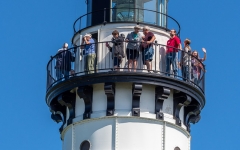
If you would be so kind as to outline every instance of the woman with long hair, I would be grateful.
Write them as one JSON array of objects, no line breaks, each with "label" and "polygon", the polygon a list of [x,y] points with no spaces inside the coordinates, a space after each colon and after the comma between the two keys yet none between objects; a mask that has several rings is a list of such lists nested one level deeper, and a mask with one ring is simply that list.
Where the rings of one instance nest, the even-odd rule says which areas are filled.
[{"label": "woman with long hair", "polygon": [[202,64],[206,59],[206,49],[204,48],[202,48],[202,50],[204,53],[204,58],[200,58],[198,53],[195,49],[192,53],[191,63],[192,69],[192,78],[194,83],[198,83],[200,78],[201,72],[202,70],[205,71],[204,66]]}]

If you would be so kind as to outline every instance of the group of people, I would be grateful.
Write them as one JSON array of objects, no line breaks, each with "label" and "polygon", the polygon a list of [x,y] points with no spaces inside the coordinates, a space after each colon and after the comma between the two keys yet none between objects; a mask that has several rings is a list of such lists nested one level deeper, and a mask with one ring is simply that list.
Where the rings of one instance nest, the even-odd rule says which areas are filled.
[{"label": "group of people", "polygon": [[155,35],[151,32],[150,33],[150,28],[146,25],[143,29],[143,35],[144,33],[143,37],[139,32],[141,28],[138,24],[134,27],[134,31],[129,33],[126,38],[125,38],[124,34],[119,35],[119,32],[115,29],[112,33],[113,37],[112,37],[111,41],[113,44],[112,48],[107,41],[106,45],[112,53],[113,63],[114,68],[118,71],[120,69],[120,65],[122,61],[123,60],[121,59],[125,57],[124,46],[124,42],[128,43],[126,49],[126,53],[128,61],[128,70],[131,71],[136,72],[137,65],[137,61],[139,57],[139,51],[142,51],[142,58],[143,64],[145,64],[149,73],[152,69],[151,62],[153,58],[154,52],[153,47],[153,43],[156,39]]},{"label": "group of people", "polygon": [[[141,27],[138,25],[136,25],[133,32],[128,33],[126,38],[124,34],[120,34],[119,31],[115,30],[112,33],[111,44],[108,42],[106,42],[106,46],[112,54],[113,64],[115,70],[118,71],[120,70],[120,66],[125,55],[126,54],[128,62],[128,70],[135,72],[138,64],[138,60],[140,51],[142,52],[142,60],[143,64],[147,66],[147,71],[151,73],[152,69],[151,61],[153,60],[154,52],[153,46],[156,38],[154,34],[150,30],[148,26],[143,27],[143,35],[140,34]],[[170,37],[167,42],[166,53],[166,69],[165,74],[169,77],[172,73],[174,77],[178,77],[178,68],[182,69],[182,77],[185,81],[189,80],[193,81],[197,83],[202,71],[205,71],[202,62],[206,60],[206,50],[207,49],[203,48],[204,58],[199,58],[198,51],[192,51],[190,46],[191,42],[189,39],[184,40],[184,46],[182,49],[181,41],[177,34],[175,30],[170,30]],[[95,51],[95,42],[91,34],[87,34],[83,37],[81,45],[81,49],[83,49],[84,63],[85,64],[84,69],[87,75],[88,74],[94,73],[95,67],[96,52]],[[66,42],[62,49],[58,50],[59,56],[57,56],[56,70],[56,74],[57,78],[64,76],[69,76],[69,71],[74,72],[71,69],[71,62],[74,61],[74,58],[71,53],[72,52],[66,51],[67,47],[68,47]],[[179,49],[181,52],[181,58],[178,63],[178,54]],[[128,43],[125,51],[124,46],[124,42]]]}]

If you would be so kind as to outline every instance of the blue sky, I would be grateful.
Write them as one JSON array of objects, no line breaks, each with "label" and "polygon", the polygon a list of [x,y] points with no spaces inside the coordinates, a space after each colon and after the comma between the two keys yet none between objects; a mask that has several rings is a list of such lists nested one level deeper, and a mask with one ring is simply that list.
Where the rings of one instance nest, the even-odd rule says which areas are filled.
[{"label": "blue sky", "polygon": [[[75,19],[86,12],[84,0],[56,0],[52,1],[48,0],[35,1],[31,0],[0,0],[0,31],[1,35],[0,42],[1,47],[0,54],[1,57],[0,62],[1,69],[0,100],[1,104],[0,111],[0,148],[3,150],[11,150],[15,149],[24,150],[61,150],[61,144],[60,135],[58,131],[60,124],[57,124],[51,120],[49,109],[45,103],[46,77],[46,65],[51,55],[55,54],[57,49],[61,47],[63,42],[70,43],[73,33],[72,25]],[[237,149],[240,141],[240,126],[239,111],[240,101],[239,90],[240,78],[239,80],[240,70],[239,47],[240,39],[238,36],[240,29],[239,9],[240,1],[235,0],[227,1],[215,1],[203,0],[193,1],[191,0],[179,1],[170,0],[168,9],[169,15],[175,18],[181,24],[181,39],[190,38],[192,41],[192,48],[200,51],[203,46],[207,49],[207,58],[206,62],[207,67],[206,84],[206,105],[201,114],[202,118],[198,124],[192,126],[192,150],[228,150]]]}]

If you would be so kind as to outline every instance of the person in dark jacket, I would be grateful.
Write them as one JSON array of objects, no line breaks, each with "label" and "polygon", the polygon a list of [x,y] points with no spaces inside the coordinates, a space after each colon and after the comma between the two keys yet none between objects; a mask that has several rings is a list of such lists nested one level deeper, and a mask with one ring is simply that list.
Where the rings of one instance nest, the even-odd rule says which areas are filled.
[{"label": "person in dark jacket", "polygon": [[65,78],[69,78],[69,73],[71,69],[71,62],[75,61],[75,57],[72,54],[68,49],[68,45],[69,44],[65,43],[63,44],[63,48],[59,49],[57,54],[56,57],[56,67],[55,65],[56,72],[56,76],[57,80],[61,79],[64,75]]},{"label": "person in dark jacket", "polygon": [[118,72],[120,70],[120,66],[122,62],[122,58],[126,57],[125,56],[124,52],[124,48],[123,43],[125,38],[124,34],[119,35],[119,32],[116,30],[115,29],[112,33],[113,36],[111,41],[113,44],[112,48],[107,42],[106,45],[109,49],[111,53],[112,51],[112,57],[114,62],[113,67],[114,65],[114,70],[115,68]]}]

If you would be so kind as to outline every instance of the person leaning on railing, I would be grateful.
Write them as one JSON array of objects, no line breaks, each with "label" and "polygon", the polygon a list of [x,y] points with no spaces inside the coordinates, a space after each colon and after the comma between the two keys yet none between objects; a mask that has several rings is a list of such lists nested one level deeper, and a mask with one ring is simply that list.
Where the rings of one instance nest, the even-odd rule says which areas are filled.
[{"label": "person leaning on railing", "polygon": [[174,77],[178,76],[177,75],[177,55],[178,49],[181,49],[181,44],[180,40],[177,36],[176,34],[176,30],[172,29],[170,32],[170,38],[167,42],[166,60],[166,75],[169,76],[170,76],[170,67],[172,64],[173,72]]},{"label": "person leaning on railing", "polygon": [[112,33],[113,37],[112,37],[111,41],[113,44],[112,48],[108,43],[107,41],[106,45],[110,51],[111,53],[112,51],[112,56],[114,64],[113,65],[115,70],[119,71],[120,70],[120,66],[122,62],[122,58],[124,58],[125,57],[124,52],[124,48],[123,43],[125,38],[124,34],[121,34],[119,37],[119,32],[116,30],[115,29]]},{"label": "person leaning on railing", "polygon": [[182,77],[184,81],[189,80],[190,78],[189,71],[190,73],[190,68],[191,62],[190,64],[191,58],[191,49],[190,45],[191,41],[189,39],[185,39],[184,42],[184,47],[182,51],[181,52],[180,67],[182,71]]},{"label": "person leaning on railing", "polygon": [[71,62],[74,62],[75,61],[75,57],[72,54],[68,49],[68,44],[66,43],[64,43],[62,48],[58,50],[58,52],[56,56],[56,67],[55,65],[56,72],[56,76],[57,80],[61,79],[64,75],[65,78],[69,78],[69,73],[71,69]]},{"label": "person leaning on railing", "polygon": [[142,28],[138,25],[137,24],[134,28],[134,31],[128,34],[125,41],[128,42],[127,49],[126,48],[126,53],[128,61],[128,69],[130,72],[131,68],[132,68],[134,72],[136,72],[137,64],[137,62],[139,55],[140,44],[142,40],[142,36],[139,32],[139,30]]},{"label": "person leaning on railing", "polygon": [[204,53],[204,58],[200,58],[198,53],[195,49],[192,53],[191,63],[192,69],[191,68],[192,75],[192,79],[194,83],[198,84],[199,82],[200,77],[201,75],[201,71],[204,71],[205,73],[205,69],[203,65],[202,66],[202,62],[206,60],[206,49],[204,48],[202,48],[202,50]]},{"label": "person leaning on railing", "polygon": [[85,66],[84,68],[86,73],[89,74],[94,73],[94,68],[96,55],[95,50],[95,42],[92,38],[92,35],[90,34],[86,34],[83,38],[82,42],[81,46],[82,44],[81,48],[84,48],[83,54],[84,56],[84,66]]},{"label": "person leaning on railing", "polygon": [[142,38],[142,45],[143,49],[142,54],[142,58],[143,64],[147,66],[147,69],[150,74],[152,69],[151,63],[154,54],[153,43],[156,38],[154,34],[151,31],[150,33],[150,28],[148,26],[144,26],[146,27],[143,27],[143,32],[144,36]]}]

